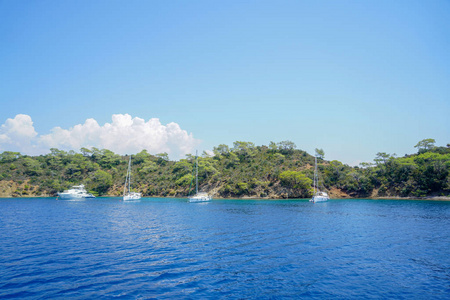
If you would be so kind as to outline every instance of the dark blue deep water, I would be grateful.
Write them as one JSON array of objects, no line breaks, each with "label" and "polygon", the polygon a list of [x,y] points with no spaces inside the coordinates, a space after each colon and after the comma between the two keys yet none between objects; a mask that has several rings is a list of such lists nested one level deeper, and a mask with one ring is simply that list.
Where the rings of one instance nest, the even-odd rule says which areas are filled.
[{"label": "dark blue deep water", "polygon": [[58,201],[53,198],[21,199],[0,199],[0,298],[39,299],[97,299],[101,298],[130,299],[205,299],[354,298],[450,299],[450,202],[440,202],[369,200],[332,200],[327,203],[312,203],[300,200],[272,201],[215,200],[209,203],[188,203],[183,199],[168,199],[146,198],[136,202],[123,203],[119,198],[101,198],[83,201]]}]

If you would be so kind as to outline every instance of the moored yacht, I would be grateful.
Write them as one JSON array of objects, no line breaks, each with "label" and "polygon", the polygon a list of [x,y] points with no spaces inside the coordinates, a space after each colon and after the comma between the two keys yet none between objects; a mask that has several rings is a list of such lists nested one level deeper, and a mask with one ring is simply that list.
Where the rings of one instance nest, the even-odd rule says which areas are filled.
[{"label": "moored yacht", "polygon": [[63,200],[80,199],[95,198],[95,196],[90,193],[87,192],[84,185],[82,184],[83,185],[74,186],[73,185],[71,189],[65,190],[62,192],[58,192],[58,196]]},{"label": "moored yacht", "polygon": [[329,200],[329,197],[327,193],[325,192],[317,191],[310,201],[313,202],[325,202]]},{"label": "moored yacht", "polygon": [[314,190],[314,194],[312,198],[310,201],[315,203],[316,202],[325,202],[329,200],[329,197],[327,193],[319,190],[319,184],[317,168],[317,157],[315,157],[315,167],[313,184]]},{"label": "moored yacht", "polygon": [[135,192],[129,192],[123,196],[123,200],[137,200],[141,199],[141,193]]},{"label": "moored yacht", "polygon": [[191,202],[206,202],[212,200],[212,196],[205,192],[198,192],[198,157],[196,152],[196,162],[195,160],[196,173],[195,177],[196,183],[196,193],[195,195],[188,198],[188,201]]},{"label": "moored yacht", "polygon": [[141,193],[131,191],[131,156],[130,156],[128,168],[127,172],[126,179],[124,187],[124,192],[123,199],[124,201],[131,200],[137,200],[141,199]]},{"label": "moored yacht", "polygon": [[213,198],[211,196],[204,192],[198,192],[200,193],[195,193],[197,194],[189,198],[189,202],[202,202],[209,201]]}]

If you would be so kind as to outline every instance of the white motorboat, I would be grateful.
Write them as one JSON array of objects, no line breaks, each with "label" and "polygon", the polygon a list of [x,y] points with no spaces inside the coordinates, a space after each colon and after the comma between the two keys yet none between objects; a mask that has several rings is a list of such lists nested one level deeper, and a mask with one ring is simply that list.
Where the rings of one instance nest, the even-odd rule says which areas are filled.
[{"label": "white motorboat", "polygon": [[58,193],[58,196],[63,200],[70,200],[94,198],[96,197],[90,193],[87,192],[84,185],[82,184],[83,185],[74,186],[70,189]]},{"label": "white motorboat", "polygon": [[197,194],[189,198],[189,202],[204,202],[212,200],[212,197],[206,193],[205,192],[201,192],[199,193],[195,193]]},{"label": "white motorboat", "polygon": [[319,182],[317,168],[317,157],[315,157],[315,167],[313,185],[314,189],[314,193],[312,199],[309,200],[312,202],[325,202],[329,200],[329,197],[327,193],[319,190]]},{"label": "white motorboat", "polygon": [[212,196],[205,192],[198,192],[198,157],[196,152],[196,156],[195,167],[196,173],[195,177],[196,183],[196,193],[195,195],[188,198],[189,202],[206,202],[212,200]]},{"label": "white motorboat", "polygon": [[124,187],[124,192],[123,199],[124,201],[131,200],[137,200],[141,199],[141,193],[131,191],[131,154],[130,156],[129,163],[127,172],[126,179]]}]

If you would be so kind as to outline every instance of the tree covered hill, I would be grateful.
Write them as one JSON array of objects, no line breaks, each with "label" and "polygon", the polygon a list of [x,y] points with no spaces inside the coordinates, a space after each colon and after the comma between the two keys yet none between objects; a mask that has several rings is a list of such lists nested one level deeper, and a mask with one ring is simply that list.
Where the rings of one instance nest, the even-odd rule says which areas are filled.
[{"label": "tree covered hill", "polygon": [[[203,154],[198,160],[199,189],[213,193],[214,197],[234,198],[243,197],[266,198],[307,198],[312,196],[312,181],[314,169],[314,156],[296,148],[294,143],[287,141],[277,143],[271,142],[269,146],[255,146],[252,142],[237,142],[231,147],[222,144],[214,148],[214,155]],[[378,153],[373,164],[365,163],[358,167],[351,167],[338,161],[325,161],[323,150],[316,148],[322,188],[330,192],[332,198],[351,197],[414,197],[450,195],[450,147],[435,147],[433,139],[427,139],[417,143],[418,153],[401,157],[384,153]],[[123,192],[123,188],[129,157],[116,154],[109,150],[93,148],[89,149],[83,148],[78,152],[53,149],[48,154],[39,156],[29,156],[14,152],[6,151],[0,154],[0,197],[55,196],[57,192],[82,183],[96,195],[120,196]],[[193,189],[195,156],[189,155],[178,161],[171,161],[166,153],[152,155],[144,150],[132,156],[132,187],[146,196],[186,197]]]}]

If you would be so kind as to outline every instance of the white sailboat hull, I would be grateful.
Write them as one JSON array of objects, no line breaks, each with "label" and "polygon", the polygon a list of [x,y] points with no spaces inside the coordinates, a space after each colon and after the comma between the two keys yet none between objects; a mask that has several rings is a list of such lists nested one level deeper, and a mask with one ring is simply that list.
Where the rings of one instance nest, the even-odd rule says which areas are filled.
[{"label": "white sailboat hull", "polygon": [[329,197],[327,196],[314,196],[310,201],[315,203],[318,202],[325,202],[329,200]]},{"label": "white sailboat hull", "polygon": [[141,193],[132,192],[130,193],[129,193],[123,196],[123,200],[125,201],[130,200],[137,200],[141,199]]},{"label": "white sailboat hull", "polygon": [[192,197],[188,198],[189,202],[206,202],[212,200],[212,197],[208,195],[202,195],[198,194]]}]

